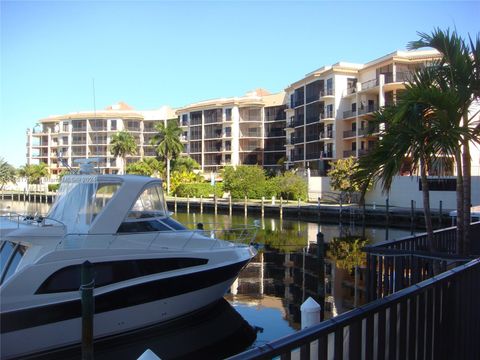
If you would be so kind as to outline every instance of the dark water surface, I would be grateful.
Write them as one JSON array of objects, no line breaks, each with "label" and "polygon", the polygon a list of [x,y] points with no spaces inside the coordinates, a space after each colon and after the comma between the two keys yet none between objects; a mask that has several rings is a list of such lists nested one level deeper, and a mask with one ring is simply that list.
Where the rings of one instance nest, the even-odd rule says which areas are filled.
[{"label": "dark water surface", "polygon": [[[241,225],[252,225],[256,219],[260,225],[256,241],[262,244],[256,257],[242,272],[223,301],[184,319],[107,342],[95,345],[95,358],[100,359],[137,359],[148,347],[163,359],[184,358],[223,358],[241,351],[250,346],[260,345],[296,331],[300,328],[300,306],[309,297],[320,300],[319,283],[324,280],[325,296],[325,317],[330,318],[365,303],[365,258],[361,251],[363,246],[385,240],[386,228],[364,227],[360,224],[347,223],[341,224],[320,224],[295,220],[284,220],[268,217],[249,217],[192,213],[176,213],[173,217],[193,228],[200,222],[206,224],[216,223],[225,228]],[[8,206],[14,211],[44,214],[48,211],[48,204],[31,204],[19,202],[0,202],[0,209]],[[325,279],[319,279],[319,255],[317,251],[317,235],[319,231],[323,234],[325,247]],[[389,240],[409,235],[409,231],[389,228]],[[57,358],[78,358],[80,349],[73,349]]]}]

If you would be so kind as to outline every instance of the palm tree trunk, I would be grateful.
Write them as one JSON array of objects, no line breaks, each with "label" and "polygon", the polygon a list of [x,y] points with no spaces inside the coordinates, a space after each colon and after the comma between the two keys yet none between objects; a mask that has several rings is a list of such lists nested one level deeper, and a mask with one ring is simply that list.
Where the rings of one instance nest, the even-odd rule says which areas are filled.
[{"label": "palm tree trunk", "polygon": [[470,254],[470,234],[471,212],[471,162],[469,146],[468,140],[464,140],[463,145],[462,161],[463,173],[463,193],[464,229],[463,238],[464,254]]},{"label": "palm tree trunk", "polygon": [[433,240],[433,229],[431,212],[430,205],[429,189],[426,170],[425,160],[421,160],[421,165],[420,163],[421,171],[421,178],[423,198],[423,202],[425,222],[427,232],[427,236],[428,250],[431,252],[435,251],[436,247]]},{"label": "palm tree trunk", "polygon": [[464,236],[464,207],[463,209],[464,200],[463,181],[462,158],[461,151],[457,151],[455,158],[456,163],[457,179],[456,185],[457,205],[457,219],[456,223],[457,227],[456,233],[457,237],[456,246],[457,244],[457,254],[462,255],[464,252],[464,248],[463,244]]}]

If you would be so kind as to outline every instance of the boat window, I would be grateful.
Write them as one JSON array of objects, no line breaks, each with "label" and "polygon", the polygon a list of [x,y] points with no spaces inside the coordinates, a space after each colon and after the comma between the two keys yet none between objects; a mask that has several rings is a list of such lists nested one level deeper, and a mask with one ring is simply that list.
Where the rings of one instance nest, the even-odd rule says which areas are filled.
[{"label": "boat window", "polygon": [[[97,263],[93,264],[95,276],[95,286],[96,288],[131,279],[154,274],[206,264],[209,260],[202,258],[165,258],[161,259],[154,259],[132,260],[107,262]],[[36,292],[36,294],[42,294],[73,291],[78,291],[80,287],[81,277],[81,264],[69,266],[55,272],[45,280]]]},{"label": "boat window", "polygon": [[3,280],[4,281],[14,274],[20,262],[20,261],[25,253],[27,248],[23,246],[20,245],[16,250],[11,260]]},{"label": "boat window", "polygon": [[161,217],[166,216],[166,207],[165,202],[163,196],[163,191],[160,184],[156,184],[149,187],[144,190],[135,202],[127,217],[130,219],[137,219],[146,218]]},{"label": "boat window", "polygon": [[22,245],[12,243],[7,241],[1,248],[0,255],[0,284],[14,274],[21,260],[27,249],[27,247]]},{"label": "boat window", "polygon": [[16,245],[8,241],[6,241],[2,248],[0,252],[0,274],[2,274],[7,264],[9,258],[15,246]]},{"label": "boat window", "polygon": [[154,219],[155,220],[139,221],[131,221],[123,222],[120,226],[118,230],[119,233],[140,232],[164,231],[172,231],[172,229],[161,222]]},{"label": "boat window", "polygon": [[63,179],[55,202],[48,216],[66,225],[69,233],[83,233],[87,231],[98,213],[104,208],[120,187],[121,183],[99,183],[96,176],[65,175]]},{"label": "boat window", "polygon": [[168,218],[162,219],[162,222],[166,224],[175,230],[186,230],[187,228],[182,224],[175,220],[170,217],[166,217]]}]

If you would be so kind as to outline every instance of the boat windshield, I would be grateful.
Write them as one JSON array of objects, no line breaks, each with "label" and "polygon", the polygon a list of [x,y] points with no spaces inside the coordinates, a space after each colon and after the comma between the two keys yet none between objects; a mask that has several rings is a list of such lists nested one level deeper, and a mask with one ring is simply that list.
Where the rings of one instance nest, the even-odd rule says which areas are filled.
[{"label": "boat windshield", "polygon": [[68,233],[83,233],[87,231],[97,215],[99,214],[120,187],[121,183],[117,182],[99,183],[96,176],[90,176],[66,175],[63,179],[55,202],[47,217],[59,221],[66,225]]},{"label": "boat windshield", "polygon": [[163,195],[163,191],[160,184],[154,184],[154,185],[147,187],[140,195],[135,202],[133,206],[129,212],[127,218],[130,219],[134,219],[162,217],[167,215],[165,201]]}]

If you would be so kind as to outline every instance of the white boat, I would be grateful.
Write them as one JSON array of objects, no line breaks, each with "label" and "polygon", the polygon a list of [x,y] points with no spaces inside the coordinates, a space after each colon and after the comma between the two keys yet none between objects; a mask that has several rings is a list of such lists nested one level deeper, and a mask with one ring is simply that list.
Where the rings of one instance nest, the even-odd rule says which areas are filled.
[{"label": "white boat", "polygon": [[195,311],[221,298],[229,288],[242,268],[255,256],[256,250],[251,244],[256,232],[255,226],[222,232],[225,237],[236,241],[222,240],[214,230],[190,230],[169,216],[163,195],[161,180],[150,177],[82,174],[64,176],[56,201],[45,218],[13,217],[2,219],[0,245],[1,268],[0,273],[0,348],[2,359],[14,358],[79,344],[81,340],[81,324],[80,273],[82,264],[87,260],[93,264],[95,276],[94,300],[95,304],[94,325],[94,339],[103,339],[167,321]]}]

